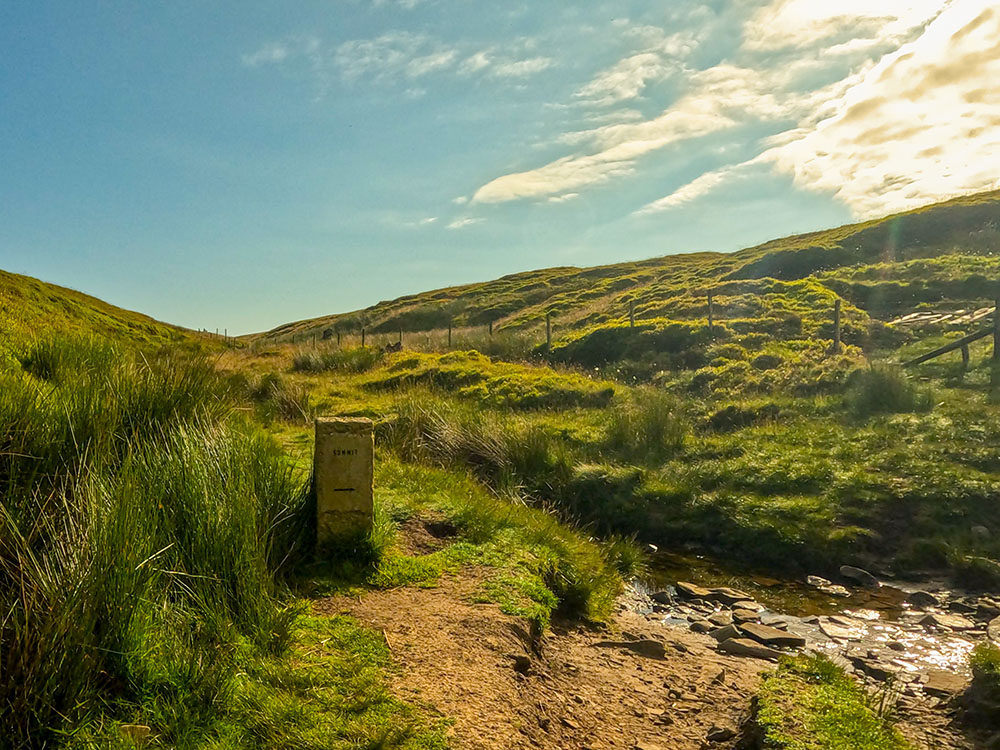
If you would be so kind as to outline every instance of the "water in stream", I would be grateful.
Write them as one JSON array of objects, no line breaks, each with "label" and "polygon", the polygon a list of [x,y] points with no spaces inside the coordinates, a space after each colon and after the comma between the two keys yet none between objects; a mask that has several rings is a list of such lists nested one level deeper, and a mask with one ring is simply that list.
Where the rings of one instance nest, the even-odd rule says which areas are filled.
[{"label": "water in stream", "polygon": [[[950,591],[940,607],[916,609],[904,601],[908,594],[919,589],[940,590],[943,586],[909,584],[895,581],[876,590],[849,586],[850,596],[843,598],[827,595],[802,581],[786,580],[745,572],[734,572],[707,558],[655,553],[646,587],[647,591],[672,590],[677,581],[686,581],[708,588],[727,587],[744,592],[761,606],[757,621],[805,638],[808,649],[828,654],[833,658],[868,674],[892,673],[903,683],[918,683],[934,672],[968,673],[968,654],[977,642],[987,637],[983,617],[968,620],[969,629],[949,628],[919,622],[930,613],[955,614],[947,610],[948,598],[961,608],[960,596]],[[675,596],[671,602],[652,605],[648,616],[669,627],[689,627],[694,622],[728,609],[719,603],[690,601]]]}]

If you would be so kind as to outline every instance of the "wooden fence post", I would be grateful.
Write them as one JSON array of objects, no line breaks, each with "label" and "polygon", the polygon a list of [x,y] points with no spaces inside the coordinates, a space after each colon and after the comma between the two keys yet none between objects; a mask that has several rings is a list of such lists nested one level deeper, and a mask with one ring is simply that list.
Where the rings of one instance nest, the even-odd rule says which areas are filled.
[{"label": "wooden fence post", "polygon": [[995,306],[993,320],[993,353],[992,357],[994,362],[1000,362],[1000,294],[995,300]]},{"label": "wooden fence post", "polygon": [[447,340],[447,345],[450,350],[452,343],[452,323],[450,320],[448,325]]},{"label": "wooden fence post", "polygon": [[341,346],[341,332],[338,330],[336,333],[336,335],[337,344],[338,350]]},{"label": "wooden fence post", "polygon": [[365,327],[361,327],[361,347],[363,348],[365,347],[366,335],[366,331]]},{"label": "wooden fence post", "polygon": [[632,299],[629,304],[629,316],[630,328],[635,328],[635,303]]},{"label": "wooden fence post", "polygon": [[493,320],[489,321],[489,336],[492,337],[493,335]]},{"label": "wooden fence post", "polygon": [[710,291],[707,295],[708,309],[708,327],[710,336],[714,336],[714,311],[713,306],[714,302],[713,295]]},{"label": "wooden fence post", "polygon": [[551,317],[552,313],[550,311],[546,313],[546,352],[549,353],[551,352]]},{"label": "wooden fence post", "polygon": [[398,334],[398,342],[400,346],[402,345],[403,337],[403,333],[401,327]]},{"label": "wooden fence post", "polygon": [[840,298],[835,299],[834,318],[834,344],[833,349],[834,353],[841,353],[841,302]]}]

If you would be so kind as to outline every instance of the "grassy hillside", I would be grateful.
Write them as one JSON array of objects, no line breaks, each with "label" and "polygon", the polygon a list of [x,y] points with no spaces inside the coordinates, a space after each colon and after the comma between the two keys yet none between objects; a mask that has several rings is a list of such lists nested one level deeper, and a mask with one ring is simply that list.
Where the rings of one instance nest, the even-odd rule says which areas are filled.
[{"label": "grassy hillside", "polygon": [[29,277],[10,273],[0,270],[0,361],[10,357],[11,350],[39,334],[49,336],[56,334],[75,336],[84,335],[96,335],[138,343],[158,344],[196,340],[200,337],[194,332],[154,320],[146,315],[122,309],[80,292],[51,284]]},{"label": "grassy hillside", "polygon": [[514,274],[496,280],[442,289],[382,302],[364,310],[286,324],[254,338],[285,341],[339,333],[355,335],[364,326],[369,333],[419,332],[446,328],[450,323],[458,328],[494,326],[494,331],[524,331],[542,326],[546,313],[553,313],[557,332],[582,329],[625,318],[632,302],[638,319],[670,318],[678,320],[705,319],[707,291],[714,291],[718,317],[740,317],[753,304],[781,309],[781,301],[771,297],[800,289],[761,283],[762,278],[792,282],[814,277],[816,285],[801,289],[839,294],[866,314],[880,319],[912,304],[981,297],[992,292],[988,285],[1000,272],[1000,190],[961,198],[873,221],[775,240],[732,254],[706,253],[673,255],[641,261],[588,268],[560,267]]}]

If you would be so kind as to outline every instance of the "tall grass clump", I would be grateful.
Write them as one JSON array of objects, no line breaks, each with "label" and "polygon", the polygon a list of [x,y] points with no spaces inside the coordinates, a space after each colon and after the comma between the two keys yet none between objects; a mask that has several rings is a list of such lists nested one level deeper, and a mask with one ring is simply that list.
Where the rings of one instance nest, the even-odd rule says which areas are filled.
[{"label": "tall grass clump", "polygon": [[366,372],[376,367],[384,358],[384,351],[380,348],[368,346],[360,346],[351,348],[330,348],[323,350],[300,350],[293,356],[292,369],[297,372],[314,373],[330,372],[355,373]]},{"label": "tall grass clump", "polygon": [[291,616],[281,605],[277,578],[302,545],[307,487],[269,440],[233,417],[228,387],[207,362],[165,353],[143,357],[97,341],[45,341],[20,354],[21,369],[0,372],[0,652],[0,735],[9,747],[49,747],[98,716],[122,717],[141,701],[164,707],[158,728],[167,742],[176,743],[225,697],[233,670],[230,657],[243,647],[265,652],[280,650],[287,641]]},{"label": "tall grass clump", "polygon": [[430,398],[415,395],[401,402],[398,415],[387,429],[385,435],[386,442],[404,458],[446,467],[465,466],[497,492],[543,499],[552,495],[554,490],[565,485],[572,472],[571,458],[560,442],[540,426],[527,420],[482,409],[470,404]]},{"label": "tall grass clump", "polygon": [[847,405],[854,415],[861,418],[878,414],[918,412],[930,410],[933,404],[933,395],[929,388],[922,388],[913,383],[899,366],[884,364],[872,364],[869,368],[856,370],[849,378],[845,397]]},{"label": "tall grass clump", "polygon": [[609,412],[604,439],[605,448],[631,460],[662,460],[675,454],[682,448],[688,429],[687,421],[677,399],[662,389],[650,388],[635,388],[631,400]]}]

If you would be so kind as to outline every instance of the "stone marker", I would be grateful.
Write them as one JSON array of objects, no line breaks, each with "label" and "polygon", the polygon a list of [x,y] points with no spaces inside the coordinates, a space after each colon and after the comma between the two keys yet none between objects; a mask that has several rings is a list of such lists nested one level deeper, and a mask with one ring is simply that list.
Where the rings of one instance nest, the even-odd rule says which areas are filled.
[{"label": "stone marker", "polygon": [[362,536],[373,528],[373,457],[374,453],[373,424],[370,419],[350,418],[318,418],[315,425],[314,477],[317,506],[317,546],[321,547]]}]

